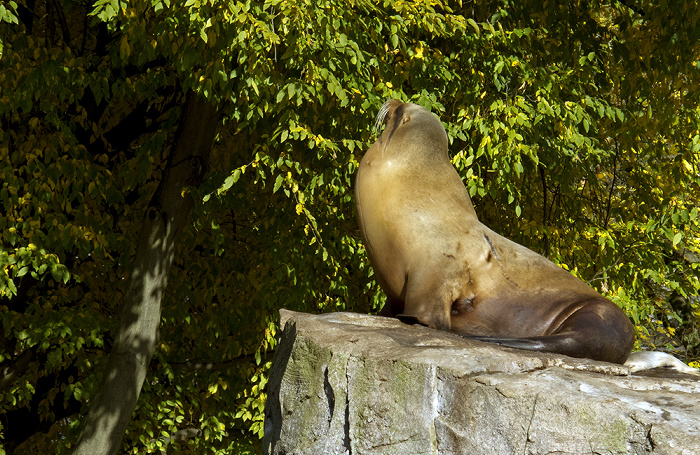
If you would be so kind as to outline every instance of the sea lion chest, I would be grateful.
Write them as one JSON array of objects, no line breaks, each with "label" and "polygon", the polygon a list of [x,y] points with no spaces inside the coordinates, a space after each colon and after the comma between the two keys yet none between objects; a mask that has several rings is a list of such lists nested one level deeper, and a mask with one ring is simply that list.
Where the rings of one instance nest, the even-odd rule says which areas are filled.
[{"label": "sea lion chest", "polygon": [[[427,274],[425,264],[436,264],[435,273],[442,272],[441,282],[449,281],[445,268],[440,269],[443,262],[453,262],[455,257],[462,256],[461,261],[466,252],[460,242],[469,221],[475,214],[463,184],[451,165],[437,169],[433,166],[418,166],[414,163],[381,155],[381,147],[372,147],[362,160],[356,182],[356,198],[361,231],[379,283],[391,299],[403,299],[408,279],[416,279],[416,273]],[[456,271],[453,265],[450,271]]]}]

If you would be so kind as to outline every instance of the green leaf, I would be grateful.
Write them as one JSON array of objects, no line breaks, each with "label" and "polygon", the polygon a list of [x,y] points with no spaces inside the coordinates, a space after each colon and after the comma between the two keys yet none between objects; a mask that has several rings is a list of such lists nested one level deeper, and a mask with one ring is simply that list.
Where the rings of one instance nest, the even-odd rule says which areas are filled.
[{"label": "green leaf", "polygon": [[282,175],[278,175],[276,178],[275,183],[273,189],[273,193],[276,193],[281,186],[284,180],[284,179]]},{"label": "green leaf", "polygon": [[519,161],[516,161],[514,164],[514,168],[516,172],[517,175],[520,175],[524,173],[524,169],[522,165]]},{"label": "green leaf", "polygon": [[681,232],[677,232],[673,238],[673,247],[674,247],[680,243],[683,237],[682,233]]},{"label": "green leaf", "polygon": [[475,20],[471,18],[467,18],[467,21],[469,24],[474,29],[477,36],[481,35],[480,34],[480,29],[478,25]]}]

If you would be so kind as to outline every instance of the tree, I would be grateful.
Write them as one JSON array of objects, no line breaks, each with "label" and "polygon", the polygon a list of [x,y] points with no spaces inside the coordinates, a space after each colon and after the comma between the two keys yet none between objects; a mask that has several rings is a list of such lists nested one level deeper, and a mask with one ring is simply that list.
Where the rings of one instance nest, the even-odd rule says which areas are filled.
[{"label": "tree", "polygon": [[[360,157],[373,139],[374,116],[385,99],[393,97],[420,103],[440,116],[448,132],[453,160],[471,193],[480,218],[493,229],[544,254],[598,288],[621,306],[636,323],[641,346],[667,349],[689,361],[700,358],[698,282],[700,263],[700,108],[698,104],[700,12],[696,1],[635,2],[385,1],[158,1],[145,2],[28,0],[0,3],[0,201],[7,216],[0,219],[0,296],[2,331],[0,338],[0,433],[6,451],[46,453],[72,451],[89,409],[98,407],[126,329],[137,327],[118,315],[148,296],[158,324],[137,332],[155,350],[144,378],[132,375],[136,410],[120,409],[130,419],[125,435],[116,433],[112,449],[127,453],[159,452],[177,443],[179,452],[254,453],[261,435],[266,376],[275,344],[277,310],[282,307],[304,311],[376,311],[384,299],[373,279],[356,224],[351,186]],[[149,254],[158,245],[149,227],[164,214],[162,196],[193,203],[173,210],[182,226],[161,259],[159,297],[133,291]],[[201,156],[184,162],[191,177],[169,185],[181,153]],[[204,139],[193,147],[192,127]],[[205,114],[190,114],[195,102]]]},{"label": "tree", "polygon": [[134,409],[155,348],[160,321],[162,297],[167,285],[174,256],[176,242],[187,223],[194,200],[188,195],[183,197],[182,190],[187,186],[198,186],[208,167],[209,153],[216,131],[219,116],[213,105],[190,92],[187,97],[178,131],[161,180],[149,204],[142,224],[141,233],[122,308],[118,333],[100,388],[92,403],[77,445],[76,454],[117,453]]}]

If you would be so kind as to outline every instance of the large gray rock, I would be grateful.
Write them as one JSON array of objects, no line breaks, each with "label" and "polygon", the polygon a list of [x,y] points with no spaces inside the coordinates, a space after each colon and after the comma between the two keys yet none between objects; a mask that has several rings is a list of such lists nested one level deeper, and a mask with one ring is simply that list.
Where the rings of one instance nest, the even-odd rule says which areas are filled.
[{"label": "large gray rock", "polygon": [[464,339],[456,335],[419,326],[408,326],[395,319],[339,312],[318,316],[281,310],[283,332],[269,378],[263,451],[268,454],[498,454],[700,454],[700,382],[691,376],[677,375],[673,379],[632,376],[624,366],[554,355],[515,350]]}]

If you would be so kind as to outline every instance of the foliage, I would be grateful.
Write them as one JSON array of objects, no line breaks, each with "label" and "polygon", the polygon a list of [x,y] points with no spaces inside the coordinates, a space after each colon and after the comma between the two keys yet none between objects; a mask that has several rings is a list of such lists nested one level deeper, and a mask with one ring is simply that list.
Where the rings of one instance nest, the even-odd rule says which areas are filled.
[{"label": "foliage", "polygon": [[[282,307],[304,311],[375,311],[383,304],[357,230],[351,188],[360,157],[373,138],[373,117],[386,98],[394,97],[420,103],[440,116],[448,130],[453,160],[473,196],[479,217],[491,228],[546,255],[601,290],[628,312],[637,327],[640,347],[667,349],[687,360],[699,359],[700,177],[700,10],[696,2],[668,1],[611,2],[411,1],[270,0],[266,1],[153,0],[149,2],[99,0],[94,3],[38,1],[0,2],[0,201],[6,215],[0,219],[0,295],[1,315],[0,442],[15,453],[65,451],[70,447],[113,342],[124,282],[130,269],[142,216],[161,176],[187,89],[202,93],[224,112],[207,182],[190,190],[200,202],[180,246],[163,309],[159,345],[122,450],[126,453],[157,452],[167,443],[186,453],[238,453],[259,450],[267,372],[275,345],[277,310]],[[187,434],[185,443],[167,438]]]}]

